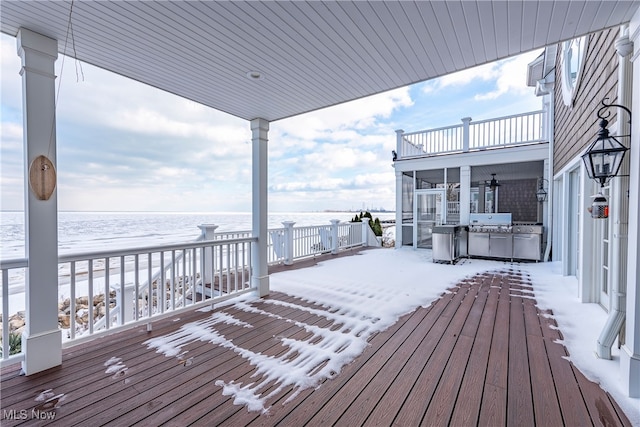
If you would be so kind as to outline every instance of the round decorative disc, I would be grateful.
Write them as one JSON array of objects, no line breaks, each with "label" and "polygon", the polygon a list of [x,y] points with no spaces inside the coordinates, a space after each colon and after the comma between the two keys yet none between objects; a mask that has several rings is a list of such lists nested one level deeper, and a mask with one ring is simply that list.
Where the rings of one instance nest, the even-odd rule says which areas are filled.
[{"label": "round decorative disc", "polygon": [[32,161],[29,170],[29,180],[31,189],[39,200],[47,200],[51,197],[56,186],[56,172],[53,164],[45,155],[41,155]]}]

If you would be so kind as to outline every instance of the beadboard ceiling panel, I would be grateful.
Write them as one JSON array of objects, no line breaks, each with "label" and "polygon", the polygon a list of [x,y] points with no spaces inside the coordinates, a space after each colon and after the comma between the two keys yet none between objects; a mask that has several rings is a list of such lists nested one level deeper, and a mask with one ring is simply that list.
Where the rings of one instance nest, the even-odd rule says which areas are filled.
[{"label": "beadboard ceiling panel", "polygon": [[[22,27],[58,40],[59,52],[83,61],[245,119],[262,118],[273,121],[426,80],[528,51],[627,22],[640,5],[639,1],[419,1],[415,2],[313,1],[226,2],[208,1],[27,1],[3,0],[0,6],[1,32],[14,36]],[[260,79],[248,77],[249,72],[260,72]]]}]

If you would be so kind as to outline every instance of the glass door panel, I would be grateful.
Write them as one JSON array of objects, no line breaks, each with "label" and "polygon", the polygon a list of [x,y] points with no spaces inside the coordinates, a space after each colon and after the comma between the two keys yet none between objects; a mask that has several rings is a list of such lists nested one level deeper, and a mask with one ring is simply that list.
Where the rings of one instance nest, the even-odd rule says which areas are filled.
[{"label": "glass door panel", "polygon": [[421,191],[416,191],[415,204],[415,222],[414,237],[415,247],[422,248],[432,248],[432,237],[433,227],[437,225],[443,225],[446,221],[446,215],[445,194],[444,190],[425,190]]}]

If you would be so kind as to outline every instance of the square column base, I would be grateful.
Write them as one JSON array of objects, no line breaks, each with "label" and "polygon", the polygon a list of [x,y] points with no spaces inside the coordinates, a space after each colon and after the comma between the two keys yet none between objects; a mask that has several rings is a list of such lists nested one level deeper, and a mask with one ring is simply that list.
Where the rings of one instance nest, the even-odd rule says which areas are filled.
[{"label": "square column base", "polygon": [[636,354],[632,354],[626,346],[622,346],[620,353],[620,366],[623,385],[623,389],[627,392],[629,397],[634,398],[640,398],[640,355]]},{"label": "square column base", "polygon": [[269,275],[261,277],[257,277],[255,276],[251,278],[252,287],[255,289],[259,297],[264,297],[270,294],[269,287]]},{"label": "square column base", "polygon": [[62,350],[61,331],[57,329],[52,331],[30,336],[25,332],[22,336],[22,348],[25,358],[22,363],[22,370],[26,376],[37,373],[62,364]]}]

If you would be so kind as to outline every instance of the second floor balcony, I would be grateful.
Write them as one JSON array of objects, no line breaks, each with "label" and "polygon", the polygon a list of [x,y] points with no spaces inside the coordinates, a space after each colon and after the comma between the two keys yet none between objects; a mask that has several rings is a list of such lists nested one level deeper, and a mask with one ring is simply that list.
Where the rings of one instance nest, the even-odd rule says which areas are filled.
[{"label": "second floor balcony", "polygon": [[396,131],[397,135],[396,160],[410,159],[448,154],[463,153],[549,142],[548,133],[545,125],[545,110],[525,113],[475,122],[469,117],[461,118],[462,124],[432,129],[409,132],[401,130]]}]

